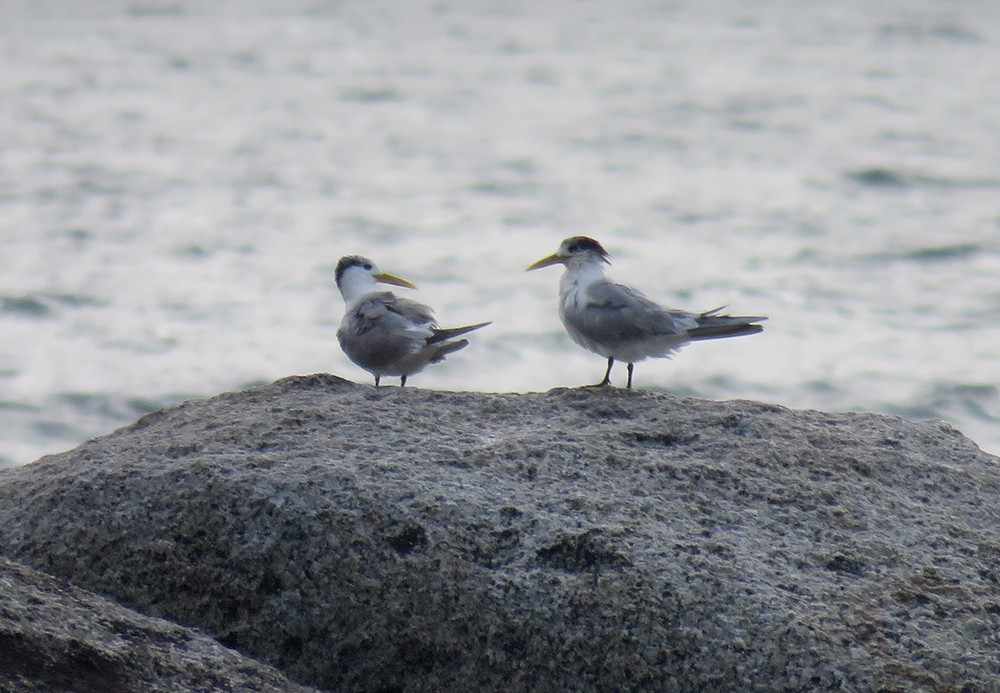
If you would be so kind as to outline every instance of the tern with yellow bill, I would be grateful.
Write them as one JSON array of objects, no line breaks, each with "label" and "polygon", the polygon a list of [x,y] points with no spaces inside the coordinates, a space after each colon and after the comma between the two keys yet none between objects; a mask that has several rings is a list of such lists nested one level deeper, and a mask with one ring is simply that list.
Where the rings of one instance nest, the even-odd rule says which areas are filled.
[{"label": "tern with yellow bill", "polygon": [[377,387],[382,376],[399,376],[404,387],[409,376],[420,371],[429,364],[441,362],[449,354],[469,345],[468,340],[453,338],[491,324],[487,322],[455,328],[438,328],[431,308],[418,302],[396,296],[390,291],[378,290],[378,282],[415,289],[415,285],[394,275],[381,272],[369,258],[354,255],[341,258],[336,269],[336,282],[346,304],[345,314],[337,333],[340,345],[350,360],[373,375]]},{"label": "tern with yellow bill", "polygon": [[529,271],[557,264],[564,264],[565,270],[560,281],[560,317],[572,340],[586,349],[607,358],[607,371],[598,386],[609,385],[612,367],[616,359],[627,363],[628,388],[632,387],[634,363],[649,357],[668,357],[692,341],[748,335],[761,332],[763,327],[757,323],[768,318],[761,316],[731,316],[719,314],[720,308],[702,313],[692,313],[664,307],[654,302],[635,289],[612,281],[605,275],[603,265],[610,264],[608,253],[595,239],[581,236],[564,239],[556,253],[540,260],[528,267]]}]

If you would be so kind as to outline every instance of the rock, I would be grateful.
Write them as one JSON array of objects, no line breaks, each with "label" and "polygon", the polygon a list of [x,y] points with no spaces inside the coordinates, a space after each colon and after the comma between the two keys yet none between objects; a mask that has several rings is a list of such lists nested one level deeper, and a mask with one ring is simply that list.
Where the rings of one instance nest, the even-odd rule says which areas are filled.
[{"label": "rock", "polygon": [[102,598],[11,561],[0,559],[0,691],[21,693],[65,691],[75,693],[176,693],[180,691],[226,691],[286,693],[315,690],[294,684],[275,670],[240,655],[203,634],[162,620],[143,616]]},{"label": "rock", "polygon": [[768,690],[996,691],[1000,659],[1000,469],[996,460],[941,422],[913,423],[894,417],[797,411],[755,402],[710,402],[645,392],[588,388],[528,394],[477,394],[355,385],[331,376],[292,377],[267,386],[166,409],[64,454],[0,473],[0,543],[8,556],[152,615],[192,625],[310,685],[330,690],[428,691],[459,690],[731,691]]}]

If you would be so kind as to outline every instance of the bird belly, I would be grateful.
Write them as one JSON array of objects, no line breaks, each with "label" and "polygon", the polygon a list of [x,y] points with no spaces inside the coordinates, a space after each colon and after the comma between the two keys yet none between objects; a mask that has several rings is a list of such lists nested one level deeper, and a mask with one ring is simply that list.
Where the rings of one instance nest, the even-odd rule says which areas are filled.
[{"label": "bird belly", "polygon": [[676,336],[651,336],[643,339],[633,340],[617,345],[609,355],[620,361],[632,363],[648,358],[669,358],[689,341]]},{"label": "bird belly", "polygon": [[655,335],[634,339],[608,340],[599,340],[582,332],[574,327],[571,323],[564,321],[566,331],[575,343],[588,350],[605,358],[612,357],[617,360],[629,363],[637,362],[648,358],[669,357],[689,342],[686,338],[675,335]]},{"label": "bird belly", "polygon": [[349,333],[343,329],[338,331],[338,339],[344,352],[352,362],[374,375],[383,376],[392,376],[409,375],[418,371],[428,362],[425,358],[420,364],[419,351],[413,340],[407,339],[385,339],[365,334]]}]

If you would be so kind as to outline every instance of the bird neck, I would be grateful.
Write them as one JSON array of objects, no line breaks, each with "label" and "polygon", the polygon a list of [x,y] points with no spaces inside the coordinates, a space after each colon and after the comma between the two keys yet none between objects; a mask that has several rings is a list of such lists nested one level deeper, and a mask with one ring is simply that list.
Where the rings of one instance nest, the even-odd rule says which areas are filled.
[{"label": "bird neck", "polygon": [[340,286],[340,290],[345,303],[349,307],[354,305],[367,295],[378,291],[377,284],[367,276],[351,276],[345,275]]},{"label": "bird neck", "polygon": [[587,264],[567,265],[560,281],[560,293],[564,301],[568,298],[581,295],[591,285],[606,278],[602,267],[596,263],[585,263]]}]

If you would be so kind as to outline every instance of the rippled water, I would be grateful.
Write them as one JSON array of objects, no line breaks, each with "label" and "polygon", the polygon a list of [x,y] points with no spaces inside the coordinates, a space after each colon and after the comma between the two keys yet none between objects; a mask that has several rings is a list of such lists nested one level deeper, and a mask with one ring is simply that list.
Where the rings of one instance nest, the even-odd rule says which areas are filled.
[{"label": "rippled water", "polygon": [[571,344],[556,319],[557,268],[525,275],[524,266],[553,251],[564,235],[592,234],[614,254],[613,275],[674,306],[694,310],[728,304],[730,310],[771,315],[762,336],[693,345],[672,361],[642,361],[635,371],[638,386],[714,398],[755,398],[797,407],[870,410],[948,420],[991,452],[1000,452],[1000,84],[1000,5],[987,0],[804,4],[795,2],[380,2],[8,1],[0,1],[2,146],[0,162],[0,464],[19,464],[106,432],[162,405],[292,374],[325,371],[368,381],[339,351],[333,334],[343,309],[331,272],[341,254],[363,253],[422,287],[414,296],[433,305],[445,325],[492,319],[470,348],[411,379],[417,387],[523,392],[593,382],[603,373],[603,361]]}]

